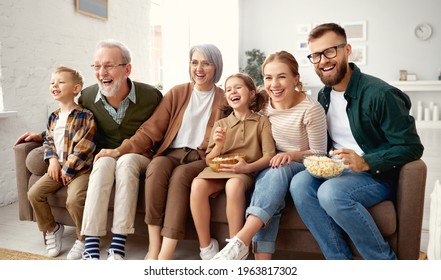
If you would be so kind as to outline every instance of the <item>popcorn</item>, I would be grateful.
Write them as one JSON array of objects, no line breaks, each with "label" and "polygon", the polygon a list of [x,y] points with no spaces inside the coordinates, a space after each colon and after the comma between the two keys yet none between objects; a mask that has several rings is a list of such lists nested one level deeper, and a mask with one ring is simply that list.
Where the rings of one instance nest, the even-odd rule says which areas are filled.
[{"label": "popcorn", "polygon": [[218,168],[219,169],[221,164],[236,164],[238,161],[237,157],[241,157],[242,159],[246,160],[246,155],[243,153],[236,153],[234,154],[227,154],[221,155],[210,160],[209,165],[213,170],[213,171],[218,172]]},{"label": "popcorn", "polygon": [[316,177],[328,179],[338,176],[343,172],[344,168],[344,164],[334,159],[330,158],[326,156],[311,155],[304,158],[303,162],[308,172],[312,175]]}]

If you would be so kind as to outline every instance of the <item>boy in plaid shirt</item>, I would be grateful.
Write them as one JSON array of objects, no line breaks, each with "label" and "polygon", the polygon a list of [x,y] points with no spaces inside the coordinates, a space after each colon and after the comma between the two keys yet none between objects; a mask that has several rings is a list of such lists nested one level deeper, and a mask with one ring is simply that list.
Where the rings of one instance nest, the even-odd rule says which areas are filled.
[{"label": "boy in plaid shirt", "polygon": [[44,144],[44,160],[49,163],[47,173],[40,178],[31,188],[28,192],[28,198],[35,212],[39,229],[44,235],[48,255],[54,257],[58,256],[62,247],[62,237],[65,226],[55,221],[47,200],[48,196],[63,187],[67,186],[67,195],[66,206],[76,226],[77,239],[66,259],[80,259],[84,250],[84,238],[80,233],[89,176],[92,166],[95,148],[95,141],[96,127],[93,115],[90,111],[77,104],[74,99],[83,87],[83,76],[76,70],[65,67],[59,67],[51,74],[50,93],[60,104],[60,108],[54,111],[49,117]]}]

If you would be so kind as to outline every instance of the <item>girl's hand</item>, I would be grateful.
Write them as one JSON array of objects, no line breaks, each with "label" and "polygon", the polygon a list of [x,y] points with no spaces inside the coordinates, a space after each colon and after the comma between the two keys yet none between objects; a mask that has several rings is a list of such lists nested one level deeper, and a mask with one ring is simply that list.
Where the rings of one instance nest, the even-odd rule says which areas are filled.
[{"label": "girl's hand", "polygon": [[226,172],[240,174],[250,173],[246,170],[248,170],[248,164],[244,159],[239,156],[235,157],[238,161],[238,163],[234,164],[220,164],[220,168],[217,170],[220,172]]},{"label": "girl's hand", "polygon": [[226,137],[226,135],[227,127],[217,127],[213,135],[213,139],[216,145],[220,147],[222,147],[224,144]]},{"label": "girl's hand", "polygon": [[285,152],[283,152],[275,155],[270,161],[269,166],[273,168],[277,168],[277,167],[290,164],[292,160],[292,158],[290,154]]}]

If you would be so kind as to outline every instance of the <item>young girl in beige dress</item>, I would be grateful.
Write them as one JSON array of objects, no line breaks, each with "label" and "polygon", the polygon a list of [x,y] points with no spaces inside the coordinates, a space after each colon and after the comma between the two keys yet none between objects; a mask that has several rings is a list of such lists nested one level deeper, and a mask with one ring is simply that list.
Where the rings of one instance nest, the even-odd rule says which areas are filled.
[{"label": "young girl in beige dress", "polygon": [[217,121],[214,125],[208,147],[206,159],[207,166],[212,159],[221,155],[235,153],[246,153],[246,159],[237,157],[237,164],[221,164],[217,172],[207,167],[194,179],[191,188],[190,205],[193,218],[198,235],[201,251],[200,255],[203,260],[211,259],[219,250],[217,240],[211,238],[210,231],[210,209],[209,198],[225,189],[227,199],[226,212],[229,228],[229,234],[231,238],[243,227],[246,202],[245,193],[254,185],[254,176],[256,172],[268,167],[270,160],[275,154],[275,146],[271,131],[271,125],[267,117],[256,114],[268,103],[268,96],[265,91],[258,92],[253,80],[247,75],[240,72],[227,78],[225,82],[225,95],[228,105],[225,111],[226,117]]}]

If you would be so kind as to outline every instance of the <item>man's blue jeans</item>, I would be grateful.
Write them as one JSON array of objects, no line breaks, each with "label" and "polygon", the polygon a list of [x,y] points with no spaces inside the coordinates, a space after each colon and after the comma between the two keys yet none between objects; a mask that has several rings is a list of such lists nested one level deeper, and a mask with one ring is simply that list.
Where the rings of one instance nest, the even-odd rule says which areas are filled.
[{"label": "man's blue jeans", "polygon": [[259,230],[253,238],[253,252],[264,253],[275,253],[275,243],[280,223],[281,211],[285,206],[285,198],[288,192],[293,176],[304,169],[304,164],[292,161],[289,165],[282,166],[275,168],[268,168],[259,172],[256,178],[255,186],[250,205],[247,209],[246,216],[253,215],[259,218],[265,225],[265,227]]},{"label": "man's blue jeans", "polygon": [[367,172],[353,172],[346,169],[341,176],[327,180],[318,179],[310,175],[306,170],[297,174],[291,182],[290,191],[296,208],[300,216],[318,243],[326,259],[353,259],[353,255],[344,237],[345,232],[352,241],[360,254],[365,259],[383,260],[388,259],[396,259],[396,255],[382,236],[367,208],[387,199],[394,197],[394,190],[391,184],[378,182]]}]

